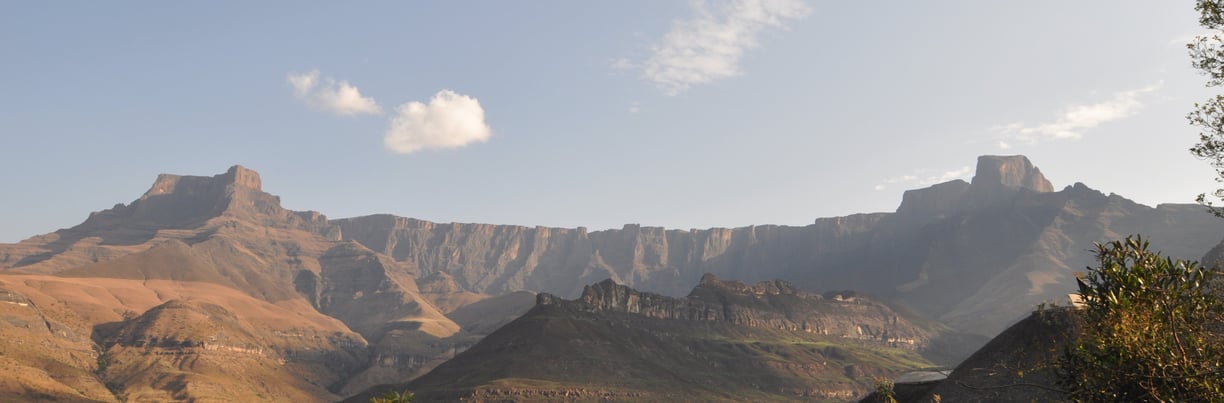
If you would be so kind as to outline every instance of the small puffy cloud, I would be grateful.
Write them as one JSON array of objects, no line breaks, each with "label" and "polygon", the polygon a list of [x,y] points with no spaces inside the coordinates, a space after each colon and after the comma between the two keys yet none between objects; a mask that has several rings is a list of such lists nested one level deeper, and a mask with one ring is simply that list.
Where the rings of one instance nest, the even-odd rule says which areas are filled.
[{"label": "small puffy cloud", "polygon": [[874,186],[874,190],[879,191],[883,190],[892,185],[919,186],[926,186],[951,181],[957,179],[963,179],[967,178],[971,171],[970,166],[964,166],[958,169],[940,172],[928,169],[924,169],[916,170],[906,174],[886,179]]},{"label": "small puffy cloud", "polygon": [[[787,21],[802,19],[810,13],[809,7],[801,0],[726,0],[711,4],[706,1],[700,0],[694,2],[695,18],[673,22],[671,29],[652,49],[651,56],[641,65],[645,78],[651,81],[667,95],[675,95],[693,86],[740,75],[740,62],[746,50],[759,46],[758,37],[761,31],[767,28],[785,29]],[[626,60],[613,62],[613,68],[627,68],[635,66]]]},{"label": "small puffy cloud", "polygon": [[640,103],[637,101],[632,101],[628,109],[628,113],[635,114],[640,112]]},{"label": "small puffy cloud", "polygon": [[638,66],[628,59],[626,58],[618,58],[611,61],[609,65],[612,69],[617,70],[632,70],[637,68]]},{"label": "small puffy cloud", "polygon": [[337,81],[330,77],[322,77],[317,69],[307,73],[298,74],[290,73],[286,79],[294,91],[294,95],[310,107],[343,116],[349,116],[365,114],[382,114],[382,108],[371,98],[363,96],[357,88],[346,81]]},{"label": "small puffy cloud", "polygon": [[1015,123],[995,126],[990,129],[1002,138],[998,144],[1001,149],[1010,149],[1014,143],[1033,144],[1047,140],[1070,139],[1082,138],[1083,132],[1109,122],[1120,120],[1135,114],[1144,106],[1141,96],[1159,89],[1164,83],[1158,83],[1139,89],[1123,91],[1114,94],[1110,99],[1096,103],[1070,106],[1053,122],[1030,125]]},{"label": "small puffy cloud", "polygon": [[491,136],[492,131],[485,121],[484,111],[477,99],[448,90],[442,90],[437,93],[425,104],[416,101],[403,104],[397,108],[384,137],[384,145],[393,152],[405,154],[427,149],[441,149],[462,147],[475,142],[485,142]]}]

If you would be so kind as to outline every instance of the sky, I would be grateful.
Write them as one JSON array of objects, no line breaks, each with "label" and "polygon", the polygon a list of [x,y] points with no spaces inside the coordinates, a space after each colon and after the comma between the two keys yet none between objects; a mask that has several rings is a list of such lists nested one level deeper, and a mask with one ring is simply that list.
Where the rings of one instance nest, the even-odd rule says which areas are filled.
[{"label": "sky", "polygon": [[979,154],[1026,154],[1059,189],[1077,182],[1150,205],[1187,201],[1216,187],[1210,166],[1187,153],[1199,133],[1184,120],[1194,103],[1216,93],[1191,66],[1183,44],[1201,32],[1191,1],[862,2],[751,0],[576,2],[558,1],[337,2],[19,2],[0,5],[0,234],[0,242],[11,242],[81,223],[90,213],[138,199],[159,173],[215,175],[238,163],[261,173],[265,190],[280,196],[287,209],[320,211],[332,218],[388,213],[429,220],[605,229],[629,223],[684,229],[768,224],[805,225],[820,217],[895,210],[904,191],[954,179],[969,179]]}]

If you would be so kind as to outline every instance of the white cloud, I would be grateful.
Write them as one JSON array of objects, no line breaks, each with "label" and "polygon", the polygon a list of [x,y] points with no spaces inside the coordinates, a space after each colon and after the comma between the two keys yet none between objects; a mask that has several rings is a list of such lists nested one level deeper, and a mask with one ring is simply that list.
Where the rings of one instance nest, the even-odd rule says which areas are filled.
[{"label": "white cloud", "polygon": [[391,151],[405,154],[427,149],[457,148],[476,142],[485,142],[491,136],[492,131],[485,121],[484,111],[477,99],[448,90],[442,90],[437,93],[425,104],[416,101],[403,104],[397,108],[384,137],[384,144]]},{"label": "white cloud", "polygon": [[879,191],[886,189],[891,185],[922,186],[926,186],[951,181],[957,179],[966,179],[971,172],[970,166],[964,166],[958,169],[939,172],[928,169],[924,169],[916,170],[906,174],[886,179],[874,186],[874,190]]},{"label": "white cloud", "polygon": [[358,88],[345,81],[337,81],[330,77],[322,77],[317,69],[307,73],[300,74],[290,73],[287,77],[287,81],[293,89],[295,96],[309,106],[313,108],[343,116],[350,116],[364,114],[382,114],[382,108],[371,98],[362,96]]},{"label": "white cloud", "polygon": [[611,61],[609,65],[612,69],[617,70],[632,70],[637,68],[638,66],[627,58],[618,58]]},{"label": "white cloud", "polygon": [[637,101],[632,101],[628,109],[628,113],[635,114],[640,112],[640,103]]},{"label": "white cloud", "polygon": [[[693,19],[674,21],[670,30],[652,49],[652,55],[642,64],[643,74],[667,95],[675,95],[693,86],[740,75],[740,59],[746,50],[757,47],[759,33],[766,28],[786,29],[786,21],[802,19],[810,13],[809,7],[801,0],[725,0],[712,5],[703,0],[697,0],[693,2],[695,15]],[[613,67],[625,67],[634,65],[625,61],[625,63],[614,62]]]},{"label": "white cloud", "polygon": [[1158,90],[1164,83],[1159,82],[1143,88],[1115,93],[1110,99],[1096,103],[1069,106],[1054,122],[1032,125],[1028,125],[1018,122],[992,127],[991,131],[1002,137],[998,144],[1001,149],[1010,149],[1014,143],[1033,144],[1046,140],[1073,139],[1082,138],[1084,131],[1112,121],[1120,120],[1133,115],[1139,111],[1144,105],[1140,98],[1144,94]]}]

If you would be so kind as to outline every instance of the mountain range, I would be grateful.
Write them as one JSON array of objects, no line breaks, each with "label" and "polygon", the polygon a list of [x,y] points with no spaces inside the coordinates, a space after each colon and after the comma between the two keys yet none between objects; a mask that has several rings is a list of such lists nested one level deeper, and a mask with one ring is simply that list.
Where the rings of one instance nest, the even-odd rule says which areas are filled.
[{"label": "mountain range", "polygon": [[[817,219],[809,225],[674,230],[630,224],[616,230],[438,223],[384,214],[333,220],[317,212],[284,210],[278,198],[263,191],[260,175],[239,165],[212,177],[161,175],[138,200],[91,214],[82,224],[0,247],[0,372],[0,394],[28,400],[108,401],[125,400],[235,400],[328,401],[354,395],[375,385],[412,381],[424,391],[434,390],[467,359],[503,360],[506,373],[469,381],[462,393],[472,393],[528,369],[484,342],[501,333],[512,339],[534,331],[542,339],[564,337],[539,327],[542,318],[557,318],[555,323],[590,324],[581,315],[609,317],[602,327],[573,328],[596,343],[619,323],[650,323],[630,339],[680,346],[713,334],[727,334],[728,345],[706,345],[713,352],[739,345],[728,360],[779,353],[740,341],[795,338],[845,349],[895,349],[834,336],[887,315],[834,316],[822,291],[858,296],[897,317],[894,331],[920,346],[903,354],[905,365],[871,365],[854,354],[841,356],[842,377],[827,378],[843,391],[862,392],[866,374],[881,374],[962,357],[1046,300],[1062,300],[1074,287],[1073,274],[1091,263],[1091,244],[1141,232],[1167,256],[1197,258],[1221,240],[1224,225],[1195,204],[1147,206],[1076,183],[1058,191],[1024,156],[982,156],[971,182],[956,180],[906,192],[897,211]],[[698,391],[702,382],[732,385],[727,379],[696,376],[676,378],[683,390]],[[627,357],[601,369],[623,374],[652,374]],[[745,323],[726,313],[698,320],[688,315],[696,309],[751,313]],[[784,393],[825,393],[815,385],[785,381]],[[671,371],[711,363],[675,356],[666,364]],[[789,350],[781,350],[803,363],[829,356]],[[774,305],[773,292],[804,303]],[[938,346],[949,336],[959,340],[961,351]],[[615,357],[613,346],[600,345],[592,354]],[[664,314],[645,314],[660,306],[682,306]],[[743,397],[705,389],[711,398]],[[615,393],[658,393],[650,387]],[[572,345],[548,347],[577,354]],[[637,306],[618,299],[636,294]],[[712,330],[693,329],[692,323],[706,323]]]}]

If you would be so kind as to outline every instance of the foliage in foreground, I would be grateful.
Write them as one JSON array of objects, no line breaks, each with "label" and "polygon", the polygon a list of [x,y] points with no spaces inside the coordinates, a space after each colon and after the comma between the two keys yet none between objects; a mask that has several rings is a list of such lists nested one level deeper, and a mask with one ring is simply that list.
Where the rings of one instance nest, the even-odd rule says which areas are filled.
[{"label": "foliage in foreground", "polygon": [[1100,266],[1091,269],[1079,286],[1085,307],[1080,312],[1084,325],[1084,333],[1069,350],[1061,363],[1060,382],[1075,401],[1181,401],[1224,402],[1224,297],[1221,293],[1221,276],[1218,269],[1200,267],[1197,262],[1168,259],[1148,250],[1148,243],[1137,237],[1097,245],[1096,257]]},{"label": "foliage in foreground", "polygon": [[891,379],[884,377],[877,377],[873,379],[875,390],[876,401],[880,403],[897,403],[898,401],[895,396],[894,387],[894,383]]},{"label": "foliage in foreground", "polygon": [[[1224,4],[1217,0],[1197,0],[1195,9],[1200,13],[1199,24],[1212,33],[1197,36],[1192,42],[1187,44],[1193,67],[1207,78],[1207,87],[1218,87],[1224,85]],[[1199,142],[1190,149],[1192,154],[1209,162],[1216,172],[1216,182],[1224,184],[1224,95],[1216,95],[1200,103],[1196,103],[1194,110],[1186,116],[1190,123],[1202,129]],[[1215,215],[1224,217],[1224,210],[1214,207],[1207,194],[1199,194],[1198,201],[1208,206]],[[1224,200],[1224,188],[1219,188],[1212,192],[1214,199]]]},{"label": "foliage in foreground", "polygon": [[370,403],[411,403],[415,397],[413,393],[408,391],[399,392],[393,391],[388,391],[378,397],[369,398]]}]

